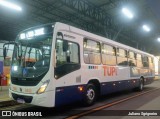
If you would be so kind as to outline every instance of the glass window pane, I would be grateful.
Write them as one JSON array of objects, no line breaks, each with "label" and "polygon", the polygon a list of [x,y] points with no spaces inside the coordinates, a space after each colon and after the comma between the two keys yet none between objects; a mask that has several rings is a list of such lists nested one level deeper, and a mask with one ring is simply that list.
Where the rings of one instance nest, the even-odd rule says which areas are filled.
[{"label": "glass window pane", "polygon": [[140,54],[139,54],[137,54],[137,60],[140,60],[141,62],[142,58]]},{"label": "glass window pane", "polygon": [[127,57],[127,51],[123,49],[117,48],[117,55],[121,57]]},{"label": "glass window pane", "polygon": [[109,45],[103,44],[102,45],[102,53],[104,54],[115,55],[115,48]]},{"label": "glass window pane", "polygon": [[86,39],[84,39],[84,62],[88,64],[100,64],[101,63],[100,48],[100,43],[98,42]]},{"label": "glass window pane", "polygon": [[57,58],[56,56],[57,60],[57,66],[64,64],[67,62],[66,56],[66,52],[63,52],[63,40],[58,39],[56,43],[56,54]]},{"label": "glass window pane", "polygon": [[[56,43],[56,48],[57,62],[57,66],[58,66],[68,63],[79,63],[79,55],[78,57],[79,53],[78,45],[76,43],[70,42],[65,43],[66,41],[58,39]],[[64,48],[65,46],[65,50]]]}]

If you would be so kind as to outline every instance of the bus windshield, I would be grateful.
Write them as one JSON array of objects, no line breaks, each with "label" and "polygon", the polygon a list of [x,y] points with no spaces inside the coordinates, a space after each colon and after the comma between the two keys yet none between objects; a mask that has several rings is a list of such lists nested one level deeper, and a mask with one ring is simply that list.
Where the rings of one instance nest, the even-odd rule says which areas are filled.
[{"label": "bus windshield", "polygon": [[45,74],[49,69],[51,52],[52,36],[47,36],[43,37],[39,37],[28,40],[27,39],[21,40],[17,40],[17,41],[14,47],[14,51],[13,53],[11,73],[12,77],[28,78],[32,78],[35,79],[35,78]]}]

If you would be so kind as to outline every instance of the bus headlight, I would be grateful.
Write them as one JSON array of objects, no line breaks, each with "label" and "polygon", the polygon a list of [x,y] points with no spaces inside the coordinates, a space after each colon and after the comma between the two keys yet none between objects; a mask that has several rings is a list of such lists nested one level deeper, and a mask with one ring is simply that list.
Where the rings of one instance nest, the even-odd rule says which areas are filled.
[{"label": "bus headlight", "polygon": [[44,82],[42,86],[38,89],[37,94],[39,94],[44,93],[48,85],[50,80],[48,80]]}]

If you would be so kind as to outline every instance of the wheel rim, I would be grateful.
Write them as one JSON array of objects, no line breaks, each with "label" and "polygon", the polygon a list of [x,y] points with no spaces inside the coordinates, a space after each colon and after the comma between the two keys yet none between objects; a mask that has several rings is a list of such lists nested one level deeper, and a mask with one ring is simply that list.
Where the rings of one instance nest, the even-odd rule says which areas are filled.
[{"label": "wheel rim", "polygon": [[143,88],[143,84],[141,79],[140,87],[141,91]]},{"label": "wheel rim", "polygon": [[89,100],[93,100],[95,96],[95,93],[93,89],[88,89],[87,92],[87,96]]}]

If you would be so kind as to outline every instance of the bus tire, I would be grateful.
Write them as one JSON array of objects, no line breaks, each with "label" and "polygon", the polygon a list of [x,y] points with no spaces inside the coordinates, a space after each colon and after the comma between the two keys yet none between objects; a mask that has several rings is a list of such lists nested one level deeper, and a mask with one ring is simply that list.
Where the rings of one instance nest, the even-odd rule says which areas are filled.
[{"label": "bus tire", "polygon": [[89,106],[93,105],[96,100],[97,96],[97,92],[94,84],[90,83],[89,83],[86,88],[86,90],[84,96],[84,102],[85,106]]},{"label": "bus tire", "polygon": [[144,87],[144,82],[142,76],[139,81],[139,86],[137,87],[137,91],[142,91]]}]

